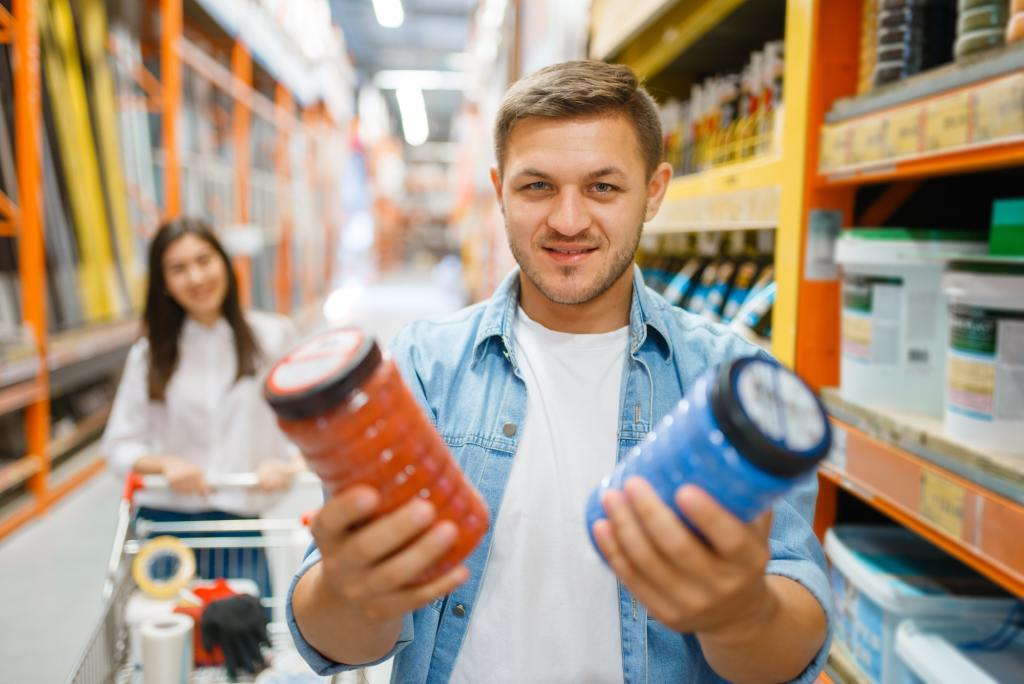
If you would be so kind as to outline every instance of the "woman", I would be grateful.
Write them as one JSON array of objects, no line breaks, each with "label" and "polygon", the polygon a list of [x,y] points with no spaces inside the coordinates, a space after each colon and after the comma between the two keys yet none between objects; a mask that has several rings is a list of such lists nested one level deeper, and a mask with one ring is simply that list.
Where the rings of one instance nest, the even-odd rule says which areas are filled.
[{"label": "woman", "polygon": [[[104,447],[110,468],[123,477],[129,472],[164,475],[171,491],[141,491],[137,496],[139,517],[157,521],[230,520],[259,514],[260,494],[286,489],[301,465],[297,450],[287,442],[261,395],[259,373],[295,340],[294,326],[282,316],[241,311],[237,283],[227,255],[209,227],[197,219],[178,218],[162,226],[151,243],[149,254],[149,281],[144,318],[144,336],[131,348],[104,437]],[[237,562],[262,566],[256,573],[234,566],[237,554],[197,553],[200,576],[250,576],[268,590],[265,556],[249,552]],[[259,491],[215,490],[210,484],[219,475],[256,471]]]}]

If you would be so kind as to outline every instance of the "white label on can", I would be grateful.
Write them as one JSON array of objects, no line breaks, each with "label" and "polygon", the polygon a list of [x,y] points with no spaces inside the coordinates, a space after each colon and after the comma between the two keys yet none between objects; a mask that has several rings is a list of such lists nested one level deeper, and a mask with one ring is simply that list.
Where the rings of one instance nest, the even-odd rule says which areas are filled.
[{"label": "white label on can", "polygon": [[825,419],[811,391],[789,371],[768,362],[757,362],[746,365],[740,372],[736,388],[741,408],[765,436],[793,451],[802,452],[811,450],[822,442],[826,430]]},{"label": "white label on can", "polygon": [[270,382],[277,391],[294,391],[311,386],[343,368],[350,360],[365,338],[359,330],[342,330],[332,332],[313,339],[291,354],[274,369]]},{"label": "white label on can", "polygon": [[957,306],[951,310],[951,328],[948,373],[948,401],[950,411],[981,421],[1006,420],[1024,420],[1024,318],[1009,312]]},{"label": "white label on can", "polygon": [[904,289],[902,279],[898,278],[848,275],[843,282],[842,353],[847,359],[875,364],[895,365],[899,363],[900,345],[900,327],[903,313],[902,308]]}]

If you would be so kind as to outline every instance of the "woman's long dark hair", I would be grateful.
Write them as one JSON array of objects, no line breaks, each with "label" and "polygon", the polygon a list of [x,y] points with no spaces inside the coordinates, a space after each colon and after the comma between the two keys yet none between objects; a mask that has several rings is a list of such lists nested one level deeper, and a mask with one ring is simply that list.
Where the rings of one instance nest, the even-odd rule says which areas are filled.
[{"label": "woman's long dark hair", "polygon": [[169,294],[164,277],[163,258],[169,246],[186,235],[192,235],[208,243],[224,262],[227,279],[227,289],[221,312],[233,332],[237,361],[236,381],[244,376],[255,375],[257,360],[261,352],[255,337],[245,318],[240,305],[237,282],[228,255],[208,225],[200,219],[181,217],[162,224],[152,241],[149,250],[149,282],[144,316],[145,334],[149,342],[148,394],[151,400],[164,402],[168,384],[177,366],[179,358],[179,340],[186,316],[184,308]]}]

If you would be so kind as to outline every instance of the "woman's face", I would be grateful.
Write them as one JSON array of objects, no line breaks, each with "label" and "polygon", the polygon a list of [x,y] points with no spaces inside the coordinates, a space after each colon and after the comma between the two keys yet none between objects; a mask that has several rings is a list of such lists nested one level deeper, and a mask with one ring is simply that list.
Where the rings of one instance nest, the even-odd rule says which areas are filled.
[{"label": "woman's face", "polygon": [[164,279],[169,294],[186,312],[190,317],[202,323],[211,324],[220,317],[228,286],[227,266],[219,254],[210,243],[192,234],[186,234],[171,243],[165,251],[162,261]]}]

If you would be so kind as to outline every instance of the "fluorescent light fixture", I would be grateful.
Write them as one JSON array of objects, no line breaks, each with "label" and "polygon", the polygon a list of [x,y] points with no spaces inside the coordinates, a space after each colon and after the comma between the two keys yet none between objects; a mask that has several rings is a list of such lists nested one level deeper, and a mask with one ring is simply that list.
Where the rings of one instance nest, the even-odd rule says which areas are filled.
[{"label": "fluorescent light fixture", "polygon": [[403,24],[405,16],[401,0],[373,0],[372,2],[376,18],[378,22],[382,27],[389,28],[398,28]]},{"label": "fluorescent light fixture", "polygon": [[429,135],[429,130],[424,99],[419,87],[404,85],[396,89],[396,97],[398,102],[404,137],[409,145],[418,146],[426,142]]},{"label": "fluorescent light fixture", "polygon": [[404,87],[414,87],[420,90],[465,90],[467,86],[467,81],[464,73],[456,71],[414,70],[383,70],[376,73],[374,77],[374,84],[377,88],[385,90],[397,89]]}]

